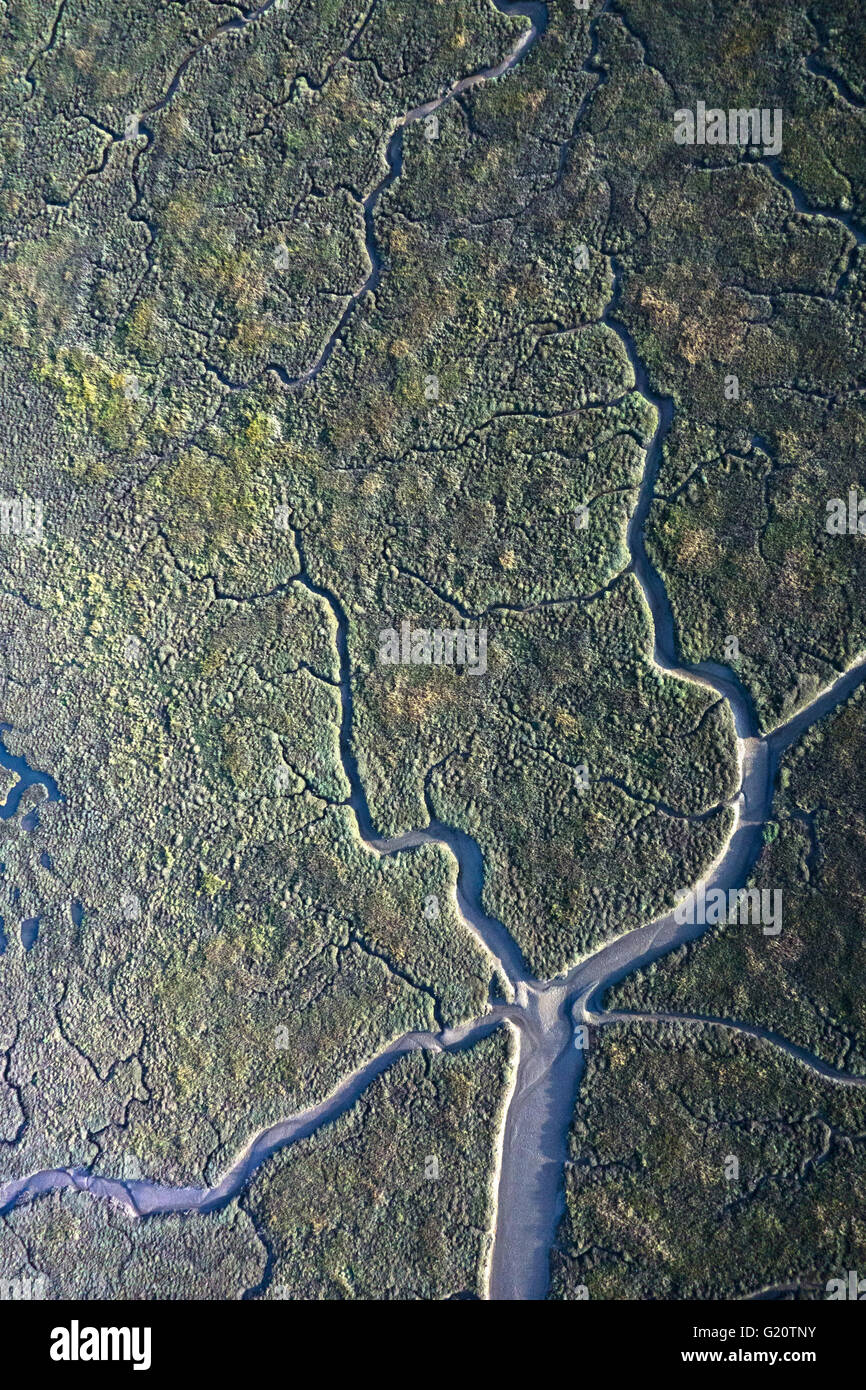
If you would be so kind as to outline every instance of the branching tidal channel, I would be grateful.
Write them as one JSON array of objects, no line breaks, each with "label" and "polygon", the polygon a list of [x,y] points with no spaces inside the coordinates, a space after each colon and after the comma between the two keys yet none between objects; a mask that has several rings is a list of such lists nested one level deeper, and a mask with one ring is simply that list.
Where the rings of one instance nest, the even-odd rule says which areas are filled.
[{"label": "branching tidal channel", "polygon": [[[337,626],[342,710],[339,747],[360,838],[374,853],[391,856],[430,842],[446,846],[456,859],[458,914],[507,984],[508,1002],[490,1006],[485,1016],[439,1033],[411,1033],[397,1039],[344,1080],[327,1099],[256,1134],[217,1184],[207,1188],[166,1186],[144,1180],[123,1181],[73,1169],[51,1169],[0,1185],[0,1213],[24,1198],[68,1187],[118,1202],[138,1218],[158,1213],[205,1213],[224,1206],[239,1193],[257,1167],[281,1149],[310,1135],[349,1109],[377,1076],[408,1052],[424,1048],[434,1052],[469,1047],[500,1026],[514,1029],[516,1068],[502,1126],[501,1155],[492,1202],[492,1249],[485,1277],[487,1297],[496,1300],[534,1300],[546,1296],[550,1251],[563,1208],[563,1178],[568,1135],[584,1065],[584,1051],[575,1045],[576,1024],[606,1025],[629,1015],[605,1014],[600,1001],[609,986],[708,930],[707,925],[678,924],[671,913],[604,945],[562,977],[544,981],[534,979],[507,928],[483,909],[484,865],[480,848],[470,836],[431,817],[427,826],[389,840],[377,836],[352,745],[353,714],[347,614],[337,595],[311,577],[299,534],[300,582],[330,606]],[[622,270],[611,258],[613,291],[602,320],[624,345],[637,391],[655,412],[657,424],[646,453],[644,476],[627,534],[631,570],[651,613],[654,635],[652,661],[669,675],[708,687],[729,705],[737,737],[740,779],[731,832],[720,854],[696,888],[732,890],[743,885],[758,855],[770,809],[779,755],[811,725],[849,697],[866,675],[866,660],[861,660],[785,724],[760,738],[753,703],[732,670],[712,662],[688,666],[678,660],[673,616],[664,583],[648,557],[644,536],[664,444],[674,417],[674,402],[654,392],[633,338],[619,316]],[[385,271],[375,243],[373,212],[379,196],[401,173],[403,126],[427,115],[470,86],[504,74],[530,52],[546,28],[546,4],[501,2],[496,5],[504,13],[525,15],[531,22],[512,54],[496,67],[461,80],[445,95],[407,113],[390,138],[387,150],[388,174],[364,203],[371,276],[347,308],[317,362],[300,378],[282,380],[293,388],[310,381],[320,372],[339,343],[345,320]],[[694,1019],[756,1035],[843,1084],[866,1084],[866,1080],[834,1072],[819,1060],[755,1025],[714,1019]]]}]

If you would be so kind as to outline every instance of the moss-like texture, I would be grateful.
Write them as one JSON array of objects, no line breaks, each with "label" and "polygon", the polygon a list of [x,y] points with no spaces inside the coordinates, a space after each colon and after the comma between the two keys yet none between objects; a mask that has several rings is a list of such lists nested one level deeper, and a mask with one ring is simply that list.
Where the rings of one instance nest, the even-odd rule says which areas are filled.
[{"label": "moss-like texture", "polygon": [[[551,138],[565,139],[574,95],[587,92],[588,15],[553,6],[546,35],[502,80],[469,88],[439,110],[436,132],[419,119],[402,128],[402,173],[391,181],[384,152],[407,112],[511,54],[527,22],[483,4],[422,6],[390,0],[358,14],[347,5],[274,7],[237,30],[221,7],[189,7],[166,24],[140,6],[95,19],[70,2],[40,44],[27,6],[15,10],[4,153],[3,361],[11,384],[5,488],[43,500],[44,538],[32,546],[8,536],[0,552],[3,715],[14,727],[9,746],[54,776],[64,799],[43,806],[33,831],[18,817],[1,826],[9,947],[1,958],[7,1175],[67,1162],[113,1171],[130,1148],[147,1174],[173,1182],[210,1179],[251,1131],[327,1094],[343,1076],[400,1032],[458,1022],[485,1008],[492,966],[455,917],[453,858],[433,847],[381,861],[359,844],[339,747],[338,611],[347,614],[353,745],[376,827],[388,834],[441,818],[476,835],[486,858],[485,905],[513,930],[532,968],[544,976],[667,902],[671,878],[699,872],[724,839],[732,780],[731,723],[708,691],[661,676],[648,660],[651,631],[628,565],[625,531],[655,423],[616,333],[600,322],[612,283],[592,236],[599,195],[572,164],[545,189]],[[400,621],[461,627],[473,612],[490,633],[489,675],[379,664],[379,631]],[[475,182],[481,168],[500,227],[476,216]],[[24,951],[17,923],[39,917],[38,941]],[[362,294],[375,247],[376,294]],[[304,386],[286,382],[322,365]]]},{"label": "moss-like texture", "polygon": [[257,1285],[264,1272],[267,1256],[249,1217],[235,1205],[206,1217],[153,1217],[139,1224],[118,1209],[87,1194],[66,1191],[41,1198],[0,1218],[0,1281],[9,1281],[5,1297],[57,1300],[235,1300]]},{"label": "moss-like texture", "polygon": [[866,919],[861,868],[866,837],[866,703],[862,690],[782,756],[772,821],[751,880],[756,886],[782,892],[782,930],[778,936],[766,936],[754,926],[725,923],[697,942],[624,981],[607,995],[607,1006],[642,1011],[714,1015],[760,1024],[813,1052],[831,1065],[866,1074],[866,1011],[862,983],[866,969]]},{"label": "moss-like texture", "polygon": [[[763,725],[768,728],[830,681],[866,646],[862,615],[863,550],[856,537],[828,535],[826,503],[862,481],[864,336],[862,243],[866,227],[864,142],[862,14],[856,5],[716,5],[711,24],[696,24],[687,0],[660,8],[647,0],[628,0],[600,24],[600,62],[610,77],[588,117],[597,159],[605,159],[614,205],[629,227],[619,234],[624,281],[622,311],[658,392],[672,396],[677,410],[664,455],[648,529],[649,547],[667,582],[686,658],[724,660],[727,637],[738,639],[738,672],[754,696]],[[775,157],[733,146],[674,146],[673,110],[695,109],[698,101],[721,108],[779,108],[783,113],[781,152]]]},{"label": "moss-like texture", "polygon": [[[651,463],[647,545],[668,586],[683,656],[732,658],[766,726],[809,696],[863,646],[861,537],[826,532],[826,502],[858,482],[863,440],[863,19],[858,6],[717,3],[703,25],[688,2],[549,0],[545,33],[523,48],[529,20],[480,0],[285,0],[263,6],[111,0],[99,7],[9,0],[0,49],[0,335],[2,498],[39,502],[42,537],[0,536],[0,718],[13,726],[7,746],[53,779],[0,824],[0,1138],[4,1178],[59,1164],[113,1172],[132,1154],[146,1175],[170,1182],[212,1182],[254,1131],[323,1096],[400,1033],[460,1023],[487,1007],[493,964],[457,916],[455,859],[434,845],[382,859],[362,844],[350,798],[355,762],[376,830],[388,836],[441,820],[474,836],[485,859],[484,907],[511,931],[533,973],[553,975],[610,937],[653,918],[716,857],[729,831],[736,762],[730,713],[708,688],[667,676],[652,661],[653,629],[633,572],[628,527]],[[808,963],[807,916],[795,980],[778,1023],[859,1066],[855,933],[835,928],[833,988]],[[705,99],[785,110],[781,153],[675,145],[673,111]],[[402,627],[486,630],[486,672],[381,662],[381,632]],[[782,829],[772,872],[795,875],[817,812]],[[658,396],[674,406],[654,475]],[[749,945],[750,1006],[767,978]],[[452,1289],[477,1287],[464,1269]]]},{"label": "moss-like texture", "polygon": [[257,1295],[269,1299],[426,1300],[483,1296],[494,1214],[493,1169],[511,1063],[509,1036],[502,1029],[465,1052],[434,1056],[411,1054],[377,1080],[348,1114],[264,1167],[240,1202],[251,1215],[270,1254],[269,1273]]},{"label": "moss-like texture", "polygon": [[566,1180],[567,1210],[552,1259],[552,1299],[706,1300],[744,1298],[769,1290],[782,1297],[826,1299],[828,1280],[843,1278],[866,1262],[866,1221],[859,1195],[866,1162],[863,1144],[866,1092],[819,1077],[768,1043],[710,1027],[663,1024],[614,1024],[595,1033],[572,1130]]},{"label": "moss-like texture", "polygon": [[[154,1216],[139,1221],[93,1195],[66,1191],[38,1197],[0,1217],[0,1298],[234,1300],[439,1299],[483,1296],[493,1216],[492,1180],[503,1105],[510,1077],[511,1040],[502,1029],[466,1050],[451,1054],[411,1054],[397,1061],[338,1119],[264,1163],[241,1196],[216,1213]],[[140,1176],[126,1160],[124,1178]]]}]

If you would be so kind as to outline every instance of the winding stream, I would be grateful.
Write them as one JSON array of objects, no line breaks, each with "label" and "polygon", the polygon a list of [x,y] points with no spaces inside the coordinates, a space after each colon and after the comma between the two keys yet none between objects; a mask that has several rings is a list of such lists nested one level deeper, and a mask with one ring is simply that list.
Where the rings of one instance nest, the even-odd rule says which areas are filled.
[{"label": "winding stream", "polygon": [[[547,1289],[549,1254],[564,1205],[563,1176],[568,1137],[585,1056],[574,1044],[574,1026],[582,1020],[601,1026],[632,1016],[601,1012],[598,1002],[609,985],[710,929],[705,925],[677,925],[672,913],[610,941],[557,980],[539,981],[530,976],[520,950],[505,927],[482,910],[484,867],[480,847],[466,833],[432,818],[427,826],[388,840],[376,834],[352,745],[353,712],[347,614],[338,597],[311,578],[299,534],[300,582],[331,607],[337,627],[341,699],[340,752],[360,837],[373,852],[390,856],[430,842],[448,846],[458,865],[457,901],[461,919],[479,942],[506,983],[510,1002],[490,1007],[484,1016],[438,1034],[411,1033],[395,1041],[355,1071],[321,1102],[258,1133],[214,1187],[172,1187],[151,1182],[114,1179],[58,1167],[0,1185],[0,1213],[22,1198],[68,1187],[118,1202],[136,1216],[215,1210],[236,1197],[259,1165],[286,1146],[305,1138],[349,1109],[369,1085],[399,1057],[416,1050],[443,1051],[469,1047],[505,1023],[514,1029],[517,1053],[516,1073],[503,1127],[487,1295],[494,1300],[542,1299]],[[663,582],[648,556],[644,535],[664,446],[674,415],[674,401],[654,393],[633,338],[619,316],[623,272],[612,257],[613,290],[602,320],[621,340],[634,376],[634,388],[656,410],[657,426],[646,453],[644,477],[627,531],[630,567],[646,601],[654,631],[652,659],[665,673],[709,687],[728,704],[736,731],[740,780],[731,833],[720,855],[703,877],[704,887],[742,887],[761,849],[763,826],[770,817],[775,773],[781,752],[811,725],[845,700],[866,677],[864,658],[786,723],[760,738],[754,705],[733,671],[714,662],[686,665],[678,661],[673,613]],[[312,380],[327,362],[354,307],[379,281],[383,268],[375,242],[373,216],[377,200],[401,171],[403,127],[410,121],[421,119],[467,88],[509,70],[526,55],[546,27],[547,5],[495,0],[500,11],[528,16],[533,24],[504,63],[458,82],[447,94],[406,114],[387,146],[388,174],[363,203],[371,275],[347,308],[317,363],[296,380],[275,367],[287,385]],[[795,1046],[756,1026],[722,1019],[692,1020],[736,1029],[777,1045],[824,1075],[851,1085],[865,1080],[835,1071]],[[179,70],[158,109],[170,99],[189,58]],[[223,29],[240,27],[266,10],[267,4],[249,19],[229,22]]]},{"label": "winding stream", "polygon": [[50,774],[33,769],[24,756],[11,753],[5,746],[4,735],[11,731],[12,726],[7,723],[0,723],[0,767],[15,773],[18,779],[9,791],[4,803],[0,805],[0,819],[8,819],[16,814],[23,794],[31,785],[41,785],[45,788],[47,801],[59,801],[63,799],[56,782]]}]

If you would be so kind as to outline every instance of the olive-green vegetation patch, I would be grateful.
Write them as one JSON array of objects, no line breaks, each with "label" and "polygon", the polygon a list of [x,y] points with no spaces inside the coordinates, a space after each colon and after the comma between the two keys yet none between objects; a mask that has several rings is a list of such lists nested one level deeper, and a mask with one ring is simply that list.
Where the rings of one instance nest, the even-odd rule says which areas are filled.
[{"label": "olive-green vegetation patch", "polygon": [[710,1027],[663,1024],[614,1024],[595,1032],[572,1129],[566,1179],[567,1209],[552,1258],[552,1299],[740,1299],[770,1289],[798,1298],[825,1298],[828,1279],[843,1278],[866,1261],[866,1224],[859,1196],[866,1168],[864,1146],[865,1092],[821,1077],[766,1042]]},{"label": "olive-green vegetation patch", "polygon": [[511,1067],[509,1035],[502,1029],[464,1052],[434,1055],[409,1054],[376,1080],[345,1115],[262,1166],[241,1201],[271,1253],[271,1264],[260,1294],[267,1299],[408,1300],[483,1296],[493,1220],[492,1176],[502,1110]]},{"label": "olive-green vegetation patch", "polygon": [[[726,659],[731,636],[738,644],[733,665],[754,696],[765,725],[771,726],[813,697],[856,659],[866,642],[858,598],[864,586],[864,553],[858,536],[827,533],[828,501],[841,497],[847,510],[849,487],[859,476],[854,459],[864,427],[853,408],[839,412],[821,440],[810,436],[818,455],[805,452],[800,443],[789,453],[784,441],[755,439],[714,459],[691,458],[692,473],[670,501],[656,504],[652,531],[654,552],[667,579],[685,654],[690,660]],[[777,419],[788,414],[782,395],[774,394]]]},{"label": "olive-green vegetation patch", "polygon": [[[169,839],[142,884],[130,875],[109,879],[93,845],[82,835],[74,867],[62,848],[76,829],[74,818],[52,821],[47,807],[32,837],[4,822],[4,902],[8,946],[0,961],[5,1067],[1,1096],[8,1177],[49,1166],[96,1165],[105,1175],[122,1176],[123,1155],[134,1153],[144,1176],[177,1183],[216,1181],[255,1132],[325,1097],[351,1071],[393,1038],[417,1029],[435,1031],[485,1009],[493,970],[456,917],[454,864],[447,852],[431,846],[385,861],[359,846],[346,813],[327,811],[288,838],[239,843],[237,829],[211,824],[208,842]],[[20,919],[40,916],[37,944],[25,952],[16,927]],[[46,844],[56,856],[50,870],[31,865]],[[71,900],[84,903],[83,919],[74,921]],[[424,912],[431,897],[437,901],[437,914]],[[14,901],[7,894],[23,884],[23,894]]]},{"label": "olive-green vegetation patch", "polygon": [[[408,111],[508,56],[527,23],[485,4],[421,6],[388,2],[357,14],[344,5],[280,7],[241,27],[190,40],[160,97],[145,94],[160,65],[136,86],[93,87],[98,145],[60,217],[38,209],[18,225],[8,350],[28,359],[60,422],[50,453],[60,495],[48,518],[49,552],[14,580],[30,607],[19,623],[32,644],[64,655],[40,674],[70,714],[64,721],[17,700],[18,722],[63,772],[68,807],[94,797],[88,762],[63,751],[77,712],[106,769],[111,813],[94,815],[94,832],[132,880],[154,875],[173,912],[195,907],[203,922],[246,901],[247,844],[274,848],[314,824],[323,837],[345,820],[329,811],[348,796],[335,742],[341,708],[334,668],[315,655],[273,665],[265,654],[293,644],[296,620],[314,644],[336,616],[306,585],[326,586],[348,616],[355,713],[352,738],[376,825],[384,832],[423,825],[435,814],[476,834],[488,860],[485,903],[511,926],[540,974],[561,968],[594,941],[661,908],[676,882],[705,866],[723,843],[733,776],[730,722],[703,690],[662,677],[648,662],[649,624],[629,579],[626,537],[656,416],[637,390],[624,342],[605,320],[615,278],[604,241],[615,209],[588,142],[576,139],[575,113],[590,114],[589,15],[552,4],[548,33],[507,77],[466,90],[437,113],[438,126],[405,125],[399,176],[386,181],[388,141]],[[415,616],[451,628],[475,615],[491,632],[491,673],[485,680],[377,666],[379,630]],[[56,93],[82,16],[70,10],[32,75]],[[233,659],[223,636],[244,612],[264,629],[260,652]],[[76,666],[81,641],[101,658],[97,686]],[[112,672],[132,636],[144,648],[132,671]],[[304,391],[289,383],[320,363],[326,341],[334,351]],[[149,54],[138,16],[127,41]],[[310,603],[295,619],[287,608],[305,590]],[[241,829],[238,853],[228,852],[231,821]],[[125,826],[123,856],[106,825]],[[353,299],[375,269],[375,294]],[[134,92],[139,131],[124,122]],[[478,999],[478,965],[463,998]],[[394,958],[393,923],[379,928]],[[71,503],[70,473],[87,491]],[[167,54],[187,31],[167,30]],[[585,764],[592,790],[575,790]],[[631,44],[617,20],[615,44]]]},{"label": "olive-green vegetation patch", "polygon": [[58,9],[47,36],[29,4],[6,6],[0,74],[0,228],[6,249],[0,269],[0,346],[48,389],[74,457],[63,461],[77,479],[95,482],[129,470],[140,476],[166,447],[186,444],[212,413],[229,379],[253,380],[272,362],[296,377],[311,369],[372,270],[365,242],[364,200],[383,180],[383,150],[394,127],[414,106],[445,94],[459,79],[499,62],[515,45],[526,21],[504,16],[485,3],[423,5],[390,0],[361,9],[345,3],[269,6],[257,18],[224,4],[144,4],[108,4],[95,16],[78,2]]},{"label": "olive-green vegetation patch", "polygon": [[[675,106],[693,108],[698,98],[720,108],[784,106],[783,169],[802,184],[814,205],[842,208],[862,205],[866,187],[866,162],[863,155],[864,111],[850,103],[836,84],[814,69],[816,65],[834,70],[856,90],[863,83],[862,12],[855,0],[822,0],[808,7],[787,4],[782,0],[744,7],[729,0],[715,5],[712,24],[696,26],[689,0],[674,0],[660,13],[652,0],[625,0],[621,11],[644,45],[645,62],[663,73],[668,97],[676,96]],[[706,152],[724,159],[732,156],[724,147]]]},{"label": "olive-green vegetation patch", "polygon": [[68,1190],[43,1196],[12,1209],[0,1221],[0,1280],[11,1281],[7,1298],[89,1301],[98,1300],[234,1300],[258,1285],[266,1266],[266,1253],[248,1216],[233,1203],[223,1211],[206,1216],[155,1216],[143,1221],[135,1220],[111,1202]]},{"label": "olive-green vegetation patch", "polygon": [[[549,418],[520,410],[493,416],[477,430],[461,430],[449,448],[423,448],[418,435],[441,424],[441,411],[431,406],[419,411],[418,432],[399,449],[400,460],[371,449],[360,422],[372,423],[368,400],[334,425],[337,442],[279,453],[281,479],[292,502],[292,519],[303,527],[309,560],[348,601],[360,587],[363,601],[388,578],[413,580],[416,594],[423,598],[425,589],[450,599],[469,615],[594,594],[624,570],[630,560],[624,536],[643,471],[645,442],[655,423],[640,397],[631,395],[611,409]],[[297,429],[311,431],[310,422],[298,418]]]},{"label": "olive-green vegetation patch", "polygon": [[[585,131],[604,167],[614,212],[601,249],[618,258],[622,291],[617,314],[632,334],[655,391],[671,396],[675,409],[648,524],[648,547],[668,587],[683,655],[690,661],[728,659],[727,638],[739,642],[738,672],[752,694],[765,728],[802,704],[854,658],[865,642],[861,614],[862,556],[856,536],[831,536],[826,532],[827,502],[861,483],[864,347],[862,248],[864,209],[864,112],[812,65],[832,67],[827,45],[838,42],[853,56],[851,8],[844,23],[828,5],[803,10],[776,2],[754,13],[729,3],[716,7],[712,26],[695,26],[688,4],[666,5],[664,15],[642,0],[628,0],[598,21],[598,67],[609,77],[588,102]],[[782,149],[776,159],[734,146],[685,146],[674,143],[674,111],[695,108],[699,100],[711,107],[782,110]]]},{"label": "olive-green vegetation patch", "polygon": [[[57,1299],[237,1299],[252,1294],[271,1299],[394,1299],[476,1297],[483,1294],[492,1225],[492,1181],[502,1110],[511,1072],[509,1034],[500,1030],[468,1049],[452,1054],[409,1054],[369,1086],[348,1112],[313,1136],[264,1162],[243,1197],[215,1214],[156,1215],[137,1221],[109,1201],[83,1193],[52,1193],[16,1206],[0,1218],[0,1280],[12,1281],[9,1296]],[[138,1158],[127,1148],[119,1164],[119,1176],[133,1180],[144,1176]]]},{"label": "olive-green vegetation patch", "polygon": [[[454,858],[434,845],[385,860],[360,843],[338,748],[340,708],[335,618],[327,602],[296,580],[249,600],[216,597],[214,580],[190,578],[170,559],[158,533],[143,525],[105,535],[84,498],[64,519],[80,542],[38,546],[16,576],[40,601],[5,597],[3,708],[13,727],[6,746],[54,774],[65,800],[39,805],[36,828],[23,827],[35,790],[0,828],[3,915],[8,946],[0,961],[5,1066],[0,1105],[8,1176],[57,1165],[99,1166],[111,1175],[130,1149],[145,1175],[179,1183],[219,1176],[253,1133],[333,1091],[340,1078],[393,1038],[413,1029],[438,1029],[484,1011],[493,969],[457,916]],[[19,924],[38,917],[38,940],[25,952]],[[424,912],[432,896],[440,911]]]},{"label": "olive-green vegetation patch", "polygon": [[767,841],[750,879],[755,886],[782,892],[782,933],[765,937],[757,926],[725,924],[642,973],[625,980],[607,996],[608,1005],[632,1010],[707,1014],[758,1023],[817,1054],[830,1065],[857,1072],[866,1072],[866,1013],[862,985],[866,963],[866,912],[861,869],[866,841],[866,791],[863,769],[866,758],[866,704],[862,691],[814,728],[782,758],[772,821],[767,828]]},{"label": "olive-green vegetation patch", "polygon": [[364,201],[383,179],[382,151],[394,127],[411,109],[448,91],[459,79],[494,63],[510,52],[523,25],[482,3],[421,5],[386,0],[359,13],[353,5],[305,5],[265,14],[253,25],[200,48],[185,71],[175,98],[152,118],[153,137],[138,159],[143,191],[139,215],[155,228],[156,252],[144,287],[161,316],[198,333],[200,354],[230,378],[250,382],[271,361],[296,378],[312,367],[372,268],[364,243]]},{"label": "olive-green vegetation patch", "polygon": [[359,761],[374,817],[389,833],[405,829],[430,814],[475,836],[488,864],[484,905],[513,931],[533,970],[543,978],[560,971],[604,937],[652,918],[717,854],[729,830],[730,814],[723,805],[736,789],[732,728],[726,708],[702,687],[666,676],[647,659],[648,621],[636,587],[629,578],[594,603],[561,603],[520,612],[494,611],[482,619],[488,631],[488,670],[483,674],[455,666],[389,665],[379,660],[379,634],[403,614],[414,629],[454,628],[456,614],[403,581],[381,583],[381,608],[353,630],[350,646],[355,673]]},{"label": "olive-green vegetation patch", "polygon": [[[854,239],[865,177],[856,8],[718,5],[703,27],[680,0],[660,14],[642,0],[591,13],[551,0],[547,32],[512,71],[457,93],[461,79],[504,62],[528,24],[486,2],[293,0],[257,14],[215,3],[62,4],[47,23],[30,0],[6,5],[0,74],[0,451],[4,493],[44,502],[44,541],[0,544],[0,714],[15,726],[8,745],[56,777],[64,801],[24,805],[0,830],[7,950],[0,960],[3,1054],[0,1121],[10,1175],[56,1164],[98,1165],[114,1175],[131,1155],[144,1175],[172,1182],[213,1182],[259,1129],[323,1097],[382,1045],[408,1029],[435,1029],[484,1010],[491,964],[456,917],[454,859],[432,845],[384,861],[360,843],[338,742],[345,710],[336,638],[344,614],[353,701],[352,745],[377,828],[387,834],[442,819],[475,835],[485,856],[485,907],[505,922],[540,975],[559,970],[606,937],[653,917],[714,858],[728,833],[735,776],[730,717],[714,696],[653,666],[650,622],[631,575],[627,539],[657,415],[635,384],[637,357],[674,408],[647,539],[668,583],[684,655],[718,657],[736,635],[742,675],[767,723],[812,694],[862,643],[858,538],[824,533],[825,501],[857,482],[862,441],[863,259]],[[672,110],[697,99],[786,108],[779,162],[674,145]],[[486,673],[381,663],[380,633],[403,625],[487,630]],[[480,1236],[438,1273],[435,1232],[421,1275],[392,1284],[377,1254],[369,1287],[478,1291]],[[328,1286],[344,1294],[362,1286],[334,1235]],[[857,955],[847,926],[834,939],[840,980]],[[820,806],[813,820],[829,867],[833,829]],[[406,115],[450,92],[433,125]],[[771,852],[799,858],[793,819]],[[19,925],[37,916],[39,937],[25,953]]]}]

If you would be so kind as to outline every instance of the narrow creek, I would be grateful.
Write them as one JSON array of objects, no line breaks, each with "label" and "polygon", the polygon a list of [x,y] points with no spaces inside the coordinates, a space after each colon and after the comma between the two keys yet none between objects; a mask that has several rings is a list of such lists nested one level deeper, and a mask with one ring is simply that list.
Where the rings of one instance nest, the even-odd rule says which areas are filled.
[{"label": "narrow creek", "polygon": [[16,814],[23,794],[30,786],[39,785],[44,786],[47,801],[61,801],[62,796],[55,780],[50,774],[36,770],[30,765],[24,756],[11,753],[6,747],[4,735],[11,731],[12,726],[7,723],[0,723],[0,767],[15,773],[17,780],[10,789],[4,801],[0,806],[0,819],[8,819]]},{"label": "narrow creek", "polygon": [[[710,930],[709,924],[678,924],[672,912],[605,945],[562,978],[544,983],[525,981],[522,990],[526,1011],[541,1022],[541,1037],[527,1029],[521,1030],[517,1081],[506,1118],[498,1197],[496,1238],[491,1265],[489,1297],[499,1300],[536,1300],[545,1297],[549,1274],[549,1256],[564,1209],[564,1168],[570,1127],[585,1055],[574,1046],[574,1025],[582,1021],[598,1024],[606,1020],[599,1003],[610,985]],[[633,337],[618,315],[622,291],[622,273],[615,256],[610,260],[614,286],[602,320],[620,338],[632,369],[636,390],[656,410],[657,425],[647,450],[638,500],[627,529],[630,567],[643,593],[653,625],[653,662],[669,675],[698,683],[716,692],[728,705],[737,736],[739,784],[732,831],[720,856],[694,887],[733,889],[743,886],[761,851],[764,827],[771,814],[776,769],[781,752],[813,723],[846,699],[866,677],[866,659],[861,660],[782,727],[760,738],[754,704],[733,670],[712,661],[689,665],[678,660],[674,618],[664,582],[648,556],[644,534],[666,439],[674,419],[674,400],[654,393]],[[774,1034],[755,1026],[748,1031],[773,1043]]]},{"label": "narrow creek", "polygon": [[[479,84],[503,76],[523,60],[548,27],[548,5],[537,0],[491,0],[494,6],[501,14],[521,16],[530,20],[531,27],[523,32],[511,53],[498,64],[460,79],[443,94],[409,110],[396,122],[386,143],[385,154],[386,174],[363,199],[362,208],[365,247],[370,269],[360,288],[350,295],[335,326],[314,362],[299,375],[293,376],[277,361],[269,361],[262,372],[273,372],[285,386],[294,389],[306,386],[318,377],[341,342],[347,327],[359,304],[377,289],[386,267],[376,238],[375,211],[383,195],[401,175],[403,166],[403,137],[405,128],[434,114],[458,96]],[[233,380],[218,366],[209,362],[207,366],[230,391],[245,390],[250,383]],[[240,28],[263,14],[275,1],[269,1],[248,20],[227,22],[218,32]],[[169,93],[149,111],[162,110],[177,89],[180,72],[174,78]],[[153,133],[144,128],[149,140]],[[193,53],[185,61],[184,67],[192,59]]]},{"label": "narrow creek", "polygon": [[[523,956],[507,928],[483,911],[484,862],[480,846],[465,832],[436,820],[406,835],[389,839],[377,837],[352,744],[353,715],[348,616],[338,597],[311,577],[299,535],[300,582],[329,605],[337,625],[341,701],[340,752],[360,837],[376,854],[393,855],[430,842],[447,846],[458,865],[457,898],[461,916],[507,984],[510,1002],[491,1006],[483,1017],[438,1034],[412,1033],[393,1042],[360,1067],[320,1103],[256,1134],[215,1186],[174,1188],[144,1180],[122,1180],[62,1168],[47,1170],[0,1185],[0,1213],[23,1198],[70,1187],[121,1203],[134,1215],[215,1211],[237,1195],[263,1161],[346,1113],[375,1078],[402,1056],[416,1049],[442,1051],[468,1047],[507,1022],[515,1031],[518,1064],[503,1129],[487,1294],[493,1300],[535,1300],[546,1296],[550,1252],[565,1203],[563,1177],[569,1131],[584,1065],[584,1053],[574,1045],[576,1023],[583,1021],[603,1025],[617,1018],[599,1011],[601,998],[609,985],[708,930],[704,925],[677,925],[671,913],[609,942],[557,980],[539,981],[529,976]],[[689,666],[678,661],[673,614],[665,586],[646,553],[645,531],[665,441],[674,417],[674,401],[654,393],[633,338],[619,316],[623,271],[612,257],[613,290],[602,320],[620,339],[634,374],[634,388],[655,410],[658,424],[646,452],[644,476],[627,532],[630,566],[647,604],[654,632],[652,660],[666,673],[707,686],[728,704],[736,731],[741,782],[730,838],[702,881],[706,887],[737,888],[743,884],[760,851],[763,828],[770,815],[776,766],[782,750],[849,696],[866,676],[866,659],[860,661],[783,726],[760,738],[753,703],[733,671],[712,661]],[[501,12],[525,15],[533,25],[503,65],[463,80],[442,97],[407,114],[388,142],[388,173],[363,205],[372,275],[346,312],[377,282],[383,268],[375,243],[373,215],[377,199],[401,172],[402,129],[477,82],[502,74],[525,56],[546,28],[547,5],[494,0]],[[277,368],[286,384],[296,385],[318,374],[339,340],[339,324],[318,363],[301,378],[291,380]],[[742,1030],[775,1043],[775,1035],[747,1023]]]}]

